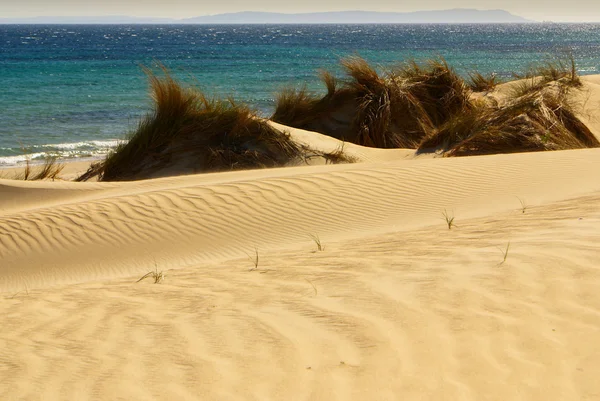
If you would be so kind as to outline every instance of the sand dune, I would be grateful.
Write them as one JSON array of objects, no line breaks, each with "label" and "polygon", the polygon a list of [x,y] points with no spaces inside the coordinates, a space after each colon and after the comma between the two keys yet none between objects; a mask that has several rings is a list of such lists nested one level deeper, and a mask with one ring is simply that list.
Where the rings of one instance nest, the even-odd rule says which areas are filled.
[{"label": "sand dune", "polygon": [[[471,158],[422,160],[371,165],[330,166],[188,177],[122,185],[83,184],[81,193],[68,183],[60,189],[72,195],[49,207],[40,205],[2,213],[2,283],[0,353],[0,399],[265,399],[384,400],[388,399],[535,400],[595,399],[600,391],[595,374],[600,361],[597,339],[600,334],[599,260],[600,183],[595,174],[600,154],[594,150]],[[167,275],[162,284],[134,283],[150,266],[152,253]],[[448,231],[440,217],[443,207],[455,209],[457,228]],[[262,257],[257,270],[244,254],[257,245]],[[318,253],[306,235],[311,232],[320,234],[326,250]],[[523,214],[515,195],[522,196],[530,205]],[[13,187],[2,181],[2,191],[19,191],[26,183]],[[501,250],[511,243],[505,263]],[[84,282],[60,287],[58,282]],[[16,222],[29,231],[20,233]],[[63,259],[59,267],[49,261]],[[113,264],[120,258],[131,263]]]},{"label": "sand dune", "polygon": [[[600,398],[596,375],[600,360],[600,268],[600,149],[594,149],[454,158],[414,157],[414,151],[368,149],[345,143],[345,151],[360,162],[355,164],[308,166],[183,176],[134,182],[23,182],[0,179],[0,399],[53,400],[175,399],[198,400],[591,400]],[[296,142],[331,152],[342,145],[339,141],[307,131],[288,129]],[[166,275],[160,284],[137,279],[153,269]],[[591,125],[596,92],[592,90],[586,105]],[[450,231],[441,213],[456,217]],[[310,236],[318,236],[326,250],[320,252]]]},{"label": "sand dune", "polygon": [[21,183],[3,182],[0,221],[1,258],[4,266],[0,281],[0,288],[6,292],[49,285],[72,283],[109,276],[124,276],[140,273],[156,263],[162,270],[240,257],[256,248],[262,251],[297,247],[310,240],[309,235],[318,235],[326,240],[355,238],[377,233],[404,230],[440,223],[441,214],[446,208],[462,219],[494,214],[519,208],[518,196],[534,205],[589,193],[600,188],[600,153],[593,150],[451,159],[433,159],[348,165],[292,168],[159,179],[129,184]]}]

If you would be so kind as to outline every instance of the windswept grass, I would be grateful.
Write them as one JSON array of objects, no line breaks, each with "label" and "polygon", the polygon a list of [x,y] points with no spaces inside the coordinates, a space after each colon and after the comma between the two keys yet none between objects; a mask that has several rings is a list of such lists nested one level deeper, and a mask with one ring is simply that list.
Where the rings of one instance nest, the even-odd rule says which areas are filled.
[{"label": "windswept grass", "polygon": [[344,150],[345,142],[341,142],[343,143],[335,150],[331,152],[319,152],[318,156],[319,156],[325,159],[326,164],[338,164],[353,163],[358,160],[354,157],[348,155]]},{"label": "windswept grass", "polygon": [[422,151],[434,148],[443,150],[446,156],[459,156],[555,150],[599,147],[600,143],[593,134],[576,116],[568,94],[563,91],[549,88],[543,88],[510,100],[502,106],[491,107],[480,105],[461,115],[457,115],[445,124],[433,135],[425,139],[418,148]]},{"label": "windswept grass", "polygon": [[156,267],[155,271],[151,271],[146,274],[139,279],[138,279],[136,283],[144,280],[149,277],[150,277],[154,280],[154,284],[157,284],[164,280],[165,276],[162,271],[160,272],[159,272]]},{"label": "windswept grass", "polygon": [[[260,118],[249,108],[230,99],[225,100],[210,98],[197,89],[183,87],[163,68],[161,78],[146,68],[146,73],[149,79],[154,106],[154,111],[142,119],[128,141],[121,144],[101,162],[92,165],[86,173],[79,177],[77,181],[84,181],[97,176],[100,181],[121,181],[143,179],[169,175],[282,166],[301,162],[306,159],[307,149],[296,144],[287,133],[278,131],[265,120]],[[343,155],[338,155],[341,162]],[[318,156],[326,157],[325,153]]]},{"label": "windswept grass", "polygon": [[582,86],[582,82],[577,72],[576,63],[573,55],[569,54],[564,57],[558,57],[533,66],[524,74],[513,74],[514,78],[521,80],[512,88],[512,97],[517,98],[540,90],[551,84],[557,85],[567,92],[569,88],[577,88]]},{"label": "windswept grass", "polygon": [[64,168],[66,166],[62,163],[57,163],[58,158],[55,156],[50,156],[45,159],[44,163],[36,172],[34,169],[32,180],[38,180],[49,179],[53,180],[57,178]]},{"label": "windswept grass", "polygon": [[520,211],[521,210],[524,215],[525,213],[528,208],[528,206],[525,200],[519,197],[516,198],[519,200],[521,207]]},{"label": "windswept grass", "polygon": [[479,100],[471,96],[472,91],[491,91],[500,83],[495,75],[486,76],[472,71],[468,85],[443,59],[434,59],[421,64],[411,61],[380,74],[362,58],[354,57],[341,60],[347,78],[337,79],[328,73],[321,75],[328,92],[320,98],[304,90],[286,90],[279,97],[272,119],[283,124],[315,131],[364,146],[383,148],[413,148],[420,152],[433,151],[442,152],[448,156],[570,149],[600,146],[597,139],[577,117],[570,90],[581,85],[573,56],[569,55],[565,58],[547,62],[534,67],[512,86],[512,92],[506,101]]},{"label": "windswept grass", "polygon": [[22,171],[13,175],[12,177],[7,174],[0,175],[0,178],[28,181],[41,180],[53,180],[58,179],[60,174],[65,166],[63,163],[59,163],[57,156],[49,156],[45,158],[44,164],[37,166],[32,165],[29,159],[25,159],[25,165]]},{"label": "windswept grass", "polygon": [[157,284],[161,282],[165,279],[165,275],[162,271],[158,272],[158,267],[156,261],[154,261],[155,269],[154,271],[151,271],[146,274],[136,281],[136,283],[138,283],[150,277],[154,280],[154,284]]},{"label": "windswept grass", "polygon": [[[346,77],[338,78],[328,72],[321,72],[321,79],[327,91],[320,97],[304,89],[286,89],[279,94],[272,120],[293,127],[315,131],[346,141],[365,146],[381,148],[408,148],[423,152],[440,152],[447,156],[458,156],[596,147],[600,144],[591,132],[577,117],[570,90],[581,85],[574,59],[571,55],[568,59],[545,63],[532,69],[513,85],[513,93],[504,100],[479,100],[472,95],[473,90],[492,90],[498,82],[495,77],[472,72],[469,85],[442,58],[420,63],[410,61],[381,73],[360,57],[350,57],[341,61]],[[95,177],[104,181],[132,180],[190,173],[282,166],[307,162],[314,157],[321,157],[328,163],[353,162],[342,150],[324,153],[296,144],[288,133],[279,131],[248,108],[234,101],[210,98],[198,90],[182,87],[164,68],[161,78],[147,69],[155,109],[142,120],[127,142],[121,144],[103,161],[95,164],[77,180],[83,181]]]},{"label": "windswept grass", "polygon": [[320,98],[307,93],[305,89],[296,90],[290,89],[283,91],[277,98],[276,110],[271,119],[286,125],[319,132],[360,145],[383,148],[416,148],[419,142],[438,124],[444,121],[451,115],[469,106],[469,91],[463,80],[450,68],[444,60],[432,60],[423,65],[412,61],[390,71],[380,74],[362,58],[353,57],[342,60],[347,79],[338,80],[328,73],[322,74],[322,79],[327,89],[327,94]]},{"label": "windswept grass", "polygon": [[495,74],[492,74],[485,76],[477,71],[469,72],[469,85],[470,89],[476,92],[488,92],[494,90],[500,82]]}]

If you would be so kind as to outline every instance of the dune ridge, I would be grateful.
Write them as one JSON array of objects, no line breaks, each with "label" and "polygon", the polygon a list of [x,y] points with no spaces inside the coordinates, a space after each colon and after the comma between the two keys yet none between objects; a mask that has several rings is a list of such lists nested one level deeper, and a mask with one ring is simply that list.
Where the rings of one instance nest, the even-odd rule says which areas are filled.
[{"label": "dune ridge", "polygon": [[[459,220],[518,208],[518,196],[533,204],[556,201],[600,190],[600,179],[596,173],[600,164],[597,150],[585,150],[471,158],[461,160],[431,159],[333,166],[308,167],[249,171],[244,174],[226,173],[219,183],[220,175],[193,176],[152,180],[133,184],[98,183],[84,184],[60,184],[69,195],[58,193],[50,207],[34,204],[15,211],[15,201],[27,205],[27,197],[22,191],[29,183],[2,182],[2,193],[20,192],[17,198],[2,197],[0,220],[0,256],[4,266],[0,284],[2,290],[17,291],[26,283],[31,288],[52,283],[69,283],[111,275],[122,276],[142,272],[157,263],[162,270],[243,256],[257,248],[262,251],[294,247],[307,242],[309,234],[345,239],[394,230],[405,230],[433,224],[442,225],[441,214],[445,209],[453,211]],[[36,200],[44,187],[58,187],[52,183],[34,183],[30,196]]]},{"label": "dune ridge", "polygon": [[[405,149],[374,149],[341,142],[333,138],[268,122],[299,145],[327,154],[341,148],[358,163],[277,168],[178,176],[128,182],[0,181],[0,400],[82,400],[398,400],[590,400],[599,399],[600,329],[600,229],[600,149],[587,149],[446,158]],[[598,137],[598,77],[591,77],[578,93],[582,119]],[[138,280],[151,270],[161,274],[162,281]],[[442,214],[456,218],[450,230]],[[505,85],[491,95],[501,100]],[[321,252],[311,237],[319,239],[325,248]]]},{"label": "dune ridge", "polygon": [[[4,399],[168,399],[205,400],[240,399],[341,400],[352,399],[393,400],[401,393],[404,399],[525,400],[594,399],[599,392],[595,372],[600,360],[596,342],[600,331],[600,298],[597,293],[599,252],[600,192],[567,200],[531,205],[524,214],[517,209],[459,221],[460,228],[426,227],[341,241],[326,238],[326,251],[313,253],[314,245],[306,244],[295,250],[267,252],[258,271],[250,271],[246,257],[169,271],[163,284],[136,283],[135,278],[104,277],[93,282],[18,292],[1,299],[0,366],[0,397]],[[513,246],[504,264],[498,248],[509,240]]]}]

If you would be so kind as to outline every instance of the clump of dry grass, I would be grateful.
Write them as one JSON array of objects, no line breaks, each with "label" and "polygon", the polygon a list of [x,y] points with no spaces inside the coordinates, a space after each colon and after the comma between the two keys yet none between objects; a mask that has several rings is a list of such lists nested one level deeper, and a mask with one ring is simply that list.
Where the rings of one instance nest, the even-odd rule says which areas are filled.
[{"label": "clump of dry grass", "polygon": [[488,92],[494,90],[500,82],[497,77],[494,73],[488,75],[484,75],[477,71],[469,72],[469,85],[470,89],[476,92]]},{"label": "clump of dry grass", "polygon": [[98,176],[100,181],[117,181],[141,179],[176,174],[282,166],[303,158],[305,150],[293,142],[288,134],[278,131],[245,106],[230,100],[210,99],[198,90],[181,87],[163,68],[163,76],[159,77],[147,70],[155,104],[154,111],[143,119],[128,141],[120,145],[103,161],[94,165],[77,180],[82,181]]},{"label": "clump of dry grass", "polygon": [[488,105],[481,104],[460,115],[456,115],[433,134],[422,142],[418,148],[422,151],[436,149],[444,151],[446,156],[460,156],[553,150],[599,147],[600,143],[593,134],[576,116],[568,92],[559,88],[543,87],[535,91],[532,91],[510,100],[505,105],[492,107]]},{"label": "clump of dry grass", "polygon": [[161,282],[165,279],[165,275],[161,270],[159,273],[157,266],[156,261],[155,264],[155,270],[149,272],[136,281],[136,283],[140,282],[144,280],[149,277],[150,277],[154,280],[154,284],[157,284]]},{"label": "clump of dry grass", "polygon": [[582,86],[582,82],[577,72],[576,63],[573,55],[569,54],[565,57],[558,57],[530,67],[528,71],[523,74],[513,74],[514,78],[521,80],[517,84],[513,86],[511,96],[516,98],[538,91],[551,84],[560,86],[563,90],[571,88],[577,88]]},{"label": "clump of dry grass", "polygon": [[314,234],[309,234],[310,237],[313,241],[317,247],[317,250],[320,251],[324,251],[325,249],[325,248],[322,244],[320,239],[318,235]]},{"label": "clump of dry grass", "polygon": [[49,156],[45,158],[44,164],[38,167],[32,166],[29,159],[25,159],[25,165],[22,172],[14,175],[11,179],[18,180],[31,181],[48,179],[53,180],[58,179],[60,174],[65,167],[64,163],[58,163],[58,157],[54,156]]},{"label": "clump of dry grass", "polygon": [[434,150],[443,151],[448,156],[567,149],[598,146],[598,141],[577,117],[569,93],[570,89],[581,85],[573,55],[566,58],[547,62],[534,67],[513,86],[513,92],[505,103],[477,100],[471,96],[472,91],[491,91],[500,83],[495,75],[485,76],[477,72],[471,73],[469,85],[442,59],[430,60],[422,64],[410,61],[384,73],[380,74],[362,58],[354,57],[341,61],[348,78],[338,81],[329,73],[321,77],[328,91],[322,98],[303,91],[286,90],[280,95],[272,119],[283,124],[319,132],[360,145],[383,148],[410,148],[426,151]]},{"label": "clump of dry grass", "polygon": [[445,121],[450,115],[469,107],[469,90],[462,79],[456,75],[443,59],[429,61],[424,66],[412,61],[381,75],[362,58],[353,57],[342,60],[342,65],[346,71],[347,79],[338,81],[329,73],[322,74],[322,79],[327,89],[327,94],[320,98],[309,94],[304,90],[285,90],[278,96],[276,109],[271,119],[286,125],[315,131],[365,146],[384,148],[416,148],[423,137],[427,136],[436,125]]},{"label": "clump of dry grass", "polygon": [[53,180],[57,179],[59,175],[65,167],[64,163],[58,163],[58,158],[55,156],[50,156],[46,158],[44,163],[38,171],[33,174],[32,180],[38,180],[49,179]]}]

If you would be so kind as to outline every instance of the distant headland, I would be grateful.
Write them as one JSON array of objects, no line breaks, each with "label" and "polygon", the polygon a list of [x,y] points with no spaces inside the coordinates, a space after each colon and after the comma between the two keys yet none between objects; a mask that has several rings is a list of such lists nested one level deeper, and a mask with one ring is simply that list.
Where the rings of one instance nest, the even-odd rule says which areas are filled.
[{"label": "distant headland", "polygon": [[0,24],[373,24],[444,23],[530,23],[537,22],[500,10],[450,9],[449,10],[423,11],[401,13],[397,12],[350,11],[288,14],[284,13],[256,12],[250,11],[201,16],[183,19],[130,17],[126,16],[67,17],[53,16],[45,16],[26,18],[0,18]]}]

